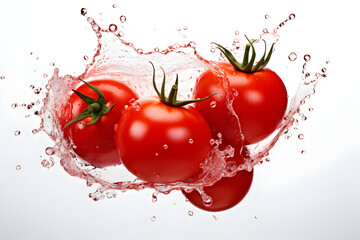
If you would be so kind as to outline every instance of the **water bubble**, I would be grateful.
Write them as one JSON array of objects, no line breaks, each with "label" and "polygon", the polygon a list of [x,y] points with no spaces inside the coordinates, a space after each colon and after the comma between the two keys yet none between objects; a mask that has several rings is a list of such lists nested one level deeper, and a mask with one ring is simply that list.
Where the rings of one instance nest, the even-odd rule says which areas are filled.
[{"label": "water bubble", "polygon": [[45,149],[45,153],[49,156],[53,155],[55,152],[53,147],[48,147]]},{"label": "water bubble", "polygon": [[322,68],[321,70],[324,74],[327,70],[326,68]]},{"label": "water bubble", "polygon": [[311,112],[315,111],[314,110],[313,106],[312,108],[311,106],[308,110]]},{"label": "water bubble", "polygon": [[33,89],[36,87],[34,85],[30,85],[30,88]]},{"label": "water bubble", "polygon": [[50,63],[51,66],[55,66],[55,63],[53,62]]},{"label": "water bubble", "polygon": [[123,37],[124,35],[125,34],[121,31],[119,31],[117,35],[119,37]]},{"label": "water bubble", "polygon": [[331,62],[328,60],[327,59],[326,64],[329,64]]},{"label": "water bubble", "polygon": [[228,161],[230,162],[227,162],[226,166],[226,170],[229,172],[234,172],[232,171],[236,170],[237,166],[236,162],[232,161]]},{"label": "water bubble", "polygon": [[14,132],[15,137],[16,136],[18,136],[22,133],[18,130]]},{"label": "water bubble", "polygon": [[81,15],[85,16],[87,13],[87,12],[86,8],[81,8]]},{"label": "water bubble", "polygon": [[21,170],[21,165],[17,165],[16,168],[17,171]]},{"label": "water bubble", "polygon": [[38,133],[40,131],[37,129],[33,129],[32,132],[34,135]]},{"label": "water bubble", "polygon": [[185,26],[184,25],[183,30],[188,30],[188,28],[189,27]]},{"label": "water bubble", "polygon": [[143,50],[140,48],[136,50],[138,54],[143,54]]},{"label": "water bubble", "polygon": [[195,49],[196,47],[196,43],[193,41],[192,41],[188,43],[188,46]]},{"label": "water bubble", "polygon": [[14,109],[19,106],[18,105],[17,103],[16,103],[14,103],[10,106]]},{"label": "water bubble", "polygon": [[42,88],[37,88],[39,89],[35,89],[34,92],[34,93],[38,95],[39,93],[40,95],[41,89]]},{"label": "water bubble", "polygon": [[1,76],[0,79],[3,80],[5,79],[5,76]]},{"label": "water bubble", "polygon": [[267,14],[265,15],[265,19],[269,19],[270,16]]},{"label": "water bubble", "polygon": [[295,19],[295,14],[293,13],[289,15],[289,20],[291,20]]},{"label": "water bubble", "polygon": [[189,140],[190,145],[191,144],[195,143],[194,142],[194,141],[191,137]]},{"label": "water bubble", "polygon": [[113,4],[112,7],[115,8],[116,8],[116,4]]},{"label": "water bubble", "polygon": [[112,32],[118,31],[117,30],[117,25],[113,24],[110,24],[109,27],[109,31]]},{"label": "water bubble", "polygon": [[164,144],[163,147],[165,150],[168,149],[168,145],[166,144]]},{"label": "water bubble", "polygon": [[295,61],[297,58],[297,54],[295,52],[291,52],[288,57],[290,61]]},{"label": "water bubble", "polygon": [[301,154],[305,154],[306,152],[306,150],[302,150],[301,153]]},{"label": "water bubble", "polygon": [[152,216],[151,219],[152,223],[153,222],[156,220],[156,216]]},{"label": "water bubble", "polygon": [[159,52],[159,48],[157,47],[155,47],[154,50],[155,52]]},{"label": "water bubble", "polygon": [[305,76],[306,78],[310,77],[310,73],[306,73]]},{"label": "water bubble", "polygon": [[181,31],[181,27],[177,27],[176,29],[177,31]]},{"label": "water bubble", "polygon": [[301,141],[302,140],[304,139],[304,135],[303,134],[299,134],[298,137]]},{"label": "water bubble", "polygon": [[311,56],[309,54],[305,54],[307,55],[304,55],[304,59],[306,63],[307,62],[311,60]]},{"label": "water bubble", "polygon": [[270,158],[268,157],[266,157],[265,160],[266,162],[270,162]]},{"label": "water bubble", "polygon": [[116,198],[117,195],[115,191],[109,191],[106,193],[106,197],[109,199]]},{"label": "water bubble", "polygon": [[88,60],[88,56],[86,55],[85,54],[83,58],[85,59],[83,60]]},{"label": "water bubble", "polygon": [[235,35],[239,35],[239,30],[236,30],[235,33]]},{"label": "water bubble", "polygon": [[193,216],[194,212],[193,214],[193,211],[188,211],[188,215],[191,216]]},{"label": "water bubble", "polygon": [[214,53],[215,52],[215,48],[212,47],[210,50],[211,53]]},{"label": "water bubble", "polygon": [[55,162],[54,162],[53,158],[49,157],[51,158],[49,160],[43,159],[43,162],[42,160],[41,164],[44,168],[48,168],[49,170],[53,165],[54,167]]},{"label": "water bubble", "polygon": [[268,33],[269,32],[267,28],[264,28],[263,31],[263,33]]},{"label": "water bubble", "polygon": [[210,107],[213,108],[215,108],[217,103],[215,102],[217,101],[211,101],[210,103]]},{"label": "water bubble", "polygon": [[132,105],[136,111],[140,111],[141,110],[141,106],[139,102],[133,102]]},{"label": "water bubble", "polygon": [[121,23],[125,23],[126,21],[126,17],[127,16],[124,15],[120,16],[120,19]]},{"label": "water bubble", "polygon": [[301,118],[301,120],[306,121],[307,119],[308,118],[304,115],[302,115]]}]

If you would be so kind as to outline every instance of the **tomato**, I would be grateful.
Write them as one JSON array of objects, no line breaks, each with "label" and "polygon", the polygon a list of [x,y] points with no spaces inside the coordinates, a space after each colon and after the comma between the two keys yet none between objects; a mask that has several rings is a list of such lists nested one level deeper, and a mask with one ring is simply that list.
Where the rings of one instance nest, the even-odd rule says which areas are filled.
[{"label": "tomato", "polygon": [[[265,61],[265,56],[259,61],[259,65],[253,66],[255,56],[249,61],[250,67],[246,66],[243,69],[240,64],[234,59],[230,52],[218,44],[220,49],[231,62],[218,62],[217,64],[226,74],[230,88],[236,91],[232,105],[241,125],[241,131],[245,138],[244,145],[254,144],[264,139],[274,132],[283,118],[287,107],[287,92],[284,84],[278,75],[270,69],[264,68],[271,56],[272,48],[268,56]],[[231,121],[218,120],[219,116],[227,113],[222,109],[212,109],[210,105],[210,99],[196,104],[196,108],[205,116],[210,123],[211,127],[224,132],[225,137],[231,143],[235,141],[238,136],[231,134],[231,128],[224,131],[222,126],[232,125]],[[220,75],[215,73],[213,69],[207,69],[197,80],[194,90],[194,97],[200,97],[222,90],[218,87],[213,82],[220,82],[225,80]],[[223,106],[225,104],[224,99],[218,99],[217,105]],[[245,51],[249,51],[249,45]],[[252,48],[252,42],[250,42]]]},{"label": "tomato", "polygon": [[247,194],[251,186],[253,178],[253,170],[250,172],[243,170],[237,172],[235,176],[231,177],[224,177],[222,178],[212,186],[204,187],[203,189],[206,194],[212,198],[212,202],[210,206],[205,205],[199,193],[195,190],[189,193],[183,191],[183,193],[188,200],[195,206],[201,209],[214,212],[217,211],[223,211],[231,208],[235,206],[242,201]]},{"label": "tomato", "polygon": [[[94,80],[89,83],[101,91],[105,98],[105,105],[108,107],[115,105],[108,113],[101,115],[97,122],[86,126],[83,124],[89,124],[92,119],[91,115],[69,125],[64,128],[64,136],[75,144],[73,151],[83,160],[96,167],[103,167],[120,164],[120,159],[115,147],[113,139],[114,135],[114,127],[120,119],[125,105],[129,105],[129,101],[132,99],[137,99],[137,95],[129,87],[122,83],[114,80]],[[84,102],[75,92],[71,94],[69,99],[65,106],[61,120],[61,125],[63,127],[83,111],[88,108],[88,104]],[[96,100],[99,95],[88,86],[84,84],[77,87],[76,91],[81,93]]]},{"label": "tomato", "polygon": [[145,181],[152,183],[171,183],[184,181],[192,176],[201,172],[202,170],[200,166],[206,159],[211,149],[210,141],[211,137],[211,131],[204,117],[194,108],[190,106],[182,107],[176,107],[167,105],[158,97],[141,98],[135,102],[125,111],[118,124],[115,135],[115,143],[124,165],[132,174]]}]

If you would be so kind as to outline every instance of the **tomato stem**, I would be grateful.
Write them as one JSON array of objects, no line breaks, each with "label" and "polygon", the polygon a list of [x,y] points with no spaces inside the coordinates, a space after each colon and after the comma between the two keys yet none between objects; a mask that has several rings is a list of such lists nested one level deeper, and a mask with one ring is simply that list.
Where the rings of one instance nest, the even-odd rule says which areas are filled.
[{"label": "tomato stem", "polygon": [[165,97],[165,83],[166,79],[165,76],[165,72],[163,68],[161,68],[163,72],[163,79],[162,83],[161,92],[160,93],[156,85],[155,78],[155,68],[152,62],[150,62],[153,68],[153,86],[157,94],[163,103],[170,106],[176,107],[180,107],[193,103],[205,100],[213,96],[218,93],[215,93],[207,97],[201,99],[191,100],[185,100],[181,101],[177,100],[178,86],[179,81],[178,80],[178,74],[176,75],[176,79],[174,84],[171,89],[168,97]]},{"label": "tomato stem", "polygon": [[[275,43],[272,44],[267,56],[266,55],[266,43],[264,39],[265,49],[262,58],[258,61],[256,65],[254,66],[256,56],[256,52],[254,47],[253,44],[257,41],[255,40],[250,41],[246,35],[245,36],[249,43],[246,45],[244,53],[243,62],[239,63],[230,51],[224,47],[219,44],[213,42],[225,56],[233,67],[237,70],[242,72],[251,73],[258,71],[262,69],[267,65],[270,60],[273,50],[274,45]],[[251,57],[250,59],[250,49],[252,50]]]},{"label": "tomato stem", "polygon": [[98,99],[94,99],[79,92],[73,89],[72,91],[82,99],[82,100],[89,106],[78,115],[64,126],[63,130],[67,127],[73,123],[88,117],[92,117],[92,118],[89,124],[83,124],[87,126],[95,123],[100,119],[101,115],[102,115],[106,114],[112,110],[116,103],[110,107],[106,106],[105,103],[105,98],[103,94],[99,89],[83,80],[79,78],[80,82],[81,81],[89,87],[95,92],[98,94]]}]

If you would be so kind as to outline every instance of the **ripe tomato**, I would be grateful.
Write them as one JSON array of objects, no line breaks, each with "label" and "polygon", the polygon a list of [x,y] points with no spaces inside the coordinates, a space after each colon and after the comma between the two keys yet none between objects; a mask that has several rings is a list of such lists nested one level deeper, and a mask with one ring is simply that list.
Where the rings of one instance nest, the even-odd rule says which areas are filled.
[{"label": "ripe tomato", "polygon": [[[92,119],[91,116],[82,119],[67,126],[64,130],[64,136],[70,140],[71,139],[75,146],[73,150],[79,157],[95,167],[104,167],[119,164],[121,163],[115,147],[113,139],[114,135],[114,128],[121,116],[125,105],[127,105],[131,99],[137,99],[137,95],[128,87],[122,83],[114,80],[94,80],[89,83],[101,91],[105,98],[105,105],[108,107],[115,105],[108,113],[101,115],[97,122],[86,126],[83,124],[89,124]],[[63,127],[83,111],[88,108],[88,104],[83,101],[77,94],[72,93],[63,111],[63,115],[61,120],[61,126]],[[98,96],[89,86],[82,84],[75,90],[87,96],[96,100]]]},{"label": "ripe tomato", "polygon": [[213,212],[218,211],[223,211],[231,208],[235,206],[242,201],[247,194],[251,186],[253,177],[253,170],[250,172],[243,170],[237,172],[235,176],[231,177],[223,177],[217,182],[213,185],[208,187],[204,187],[203,189],[206,194],[212,198],[212,204],[209,206],[205,205],[199,193],[195,190],[189,193],[183,191],[183,193],[188,200],[194,205],[199,208],[204,210]]},{"label": "ripe tomato", "polygon": [[145,98],[140,99],[134,103],[125,111],[118,124],[115,135],[115,143],[124,165],[129,171],[142,180],[152,183],[171,183],[183,181],[198,173],[202,170],[200,166],[206,159],[211,148],[210,144],[211,134],[210,128],[202,115],[194,108],[190,106],[182,107],[176,107],[167,105],[158,97]]},{"label": "ripe tomato", "polygon": [[[278,126],[282,120],[286,110],[287,104],[287,92],[283,82],[277,74],[269,69],[264,68],[270,59],[273,47],[272,46],[268,55],[265,60],[265,54],[257,64],[253,66],[255,59],[255,51],[252,43],[255,41],[250,41],[245,50],[244,64],[238,63],[232,54],[225,48],[218,44],[217,45],[224,55],[228,58],[229,62],[220,62],[216,64],[226,73],[230,89],[236,90],[234,100],[232,105],[241,125],[241,131],[245,138],[245,145],[256,143],[268,137]],[[237,137],[230,130],[224,131],[222,125],[226,126],[232,123],[232,120],[228,121],[218,120],[218,115],[223,115],[227,113],[220,109],[212,109],[210,105],[210,99],[196,104],[196,108],[205,116],[210,123],[211,127],[224,132],[225,138],[231,143],[235,142]],[[195,98],[204,96],[222,90],[213,83],[224,81],[220,75],[215,73],[212,69],[208,69],[198,78],[195,86],[194,93]],[[254,50],[250,60],[246,59],[249,55],[250,46]],[[218,99],[218,104],[221,106],[229,103],[224,103],[224,99]],[[237,132],[235,128],[234,132]]]}]

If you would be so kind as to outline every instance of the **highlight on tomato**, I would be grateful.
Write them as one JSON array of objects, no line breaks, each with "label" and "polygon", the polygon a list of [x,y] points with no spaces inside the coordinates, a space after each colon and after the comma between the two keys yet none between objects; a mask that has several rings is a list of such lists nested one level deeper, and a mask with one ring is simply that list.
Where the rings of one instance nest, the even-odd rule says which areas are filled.
[{"label": "highlight on tomato", "polygon": [[[241,125],[241,131],[244,136],[244,145],[254,144],[266,138],[276,130],[283,118],[287,107],[288,98],[286,88],[280,77],[272,70],[265,68],[271,57],[274,45],[273,43],[267,56],[266,55],[266,42],[264,54],[261,59],[255,64],[256,53],[253,44],[255,40],[251,41],[248,39],[249,44],[246,45],[243,62],[239,63],[229,50],[220,45],[215,43],[220,50],[228,60],[228,62],[217,62],[216,64],[226,73],[226,77],[229,82],[229,87],[235,91],[235,96],[232,105]],[[219,91],[218,82],[225,81],[211,69],[207,69],[197,80],[194,90],[194,98],[200,97]],[[199,110],[206,118],[212,128],[222,130],[223,125],[232,124],[222,120],[217,120],[218,116],[224,113],[223,109],[212,108],[207,100],[196,104],[195,108]],[[223,131],[223,136],[230,143],[235,142],[238,137],[233,135],[231,131]],[[221,106],[225,104],[222,99],[218,99],[216,105]],[[250,49],[253,51],[250,58]]]},{"label": "highlight on tomato", "polygon": [[114,128],[121,116],[125,106],[130,104],[129,102],[138,98],[136,93],[131,90],[128,86],[118,81],[105,79],[103,80],[94,80],[89,83],[81,80],[84,84],[80,85],[74,90],[64,108],[60,123],[63,128],[65,138],[74,144],[73,151],[82,159],[93,166],[100,168],[120,164],[121,162],[113,141],[114,135]]},{"label": "highlight on tomato", "polygon": [[156,86],[155,79],[155,68],[153,64],[153,86],[158,96],[153,97],[141,98],[135,102],[125,111],[118,124],[115,135],[115,144],[124,165],[130,172],[140,179],[152,183],[169,183],[182,182],[196,174],[199,174],[202,170],[201,166],[206,160],[211,149],[210,141],[211,139],[211,132],[207,122],[200,112],[188,104],[201,101],[212,96],[208,96],[204,99],[181,101],[177,100],[178,84],[178,77],[177,75],[175,83],[172,87],[168,97],[165,97],[165,71],[162,69],[164,76],[160,93]]}]

